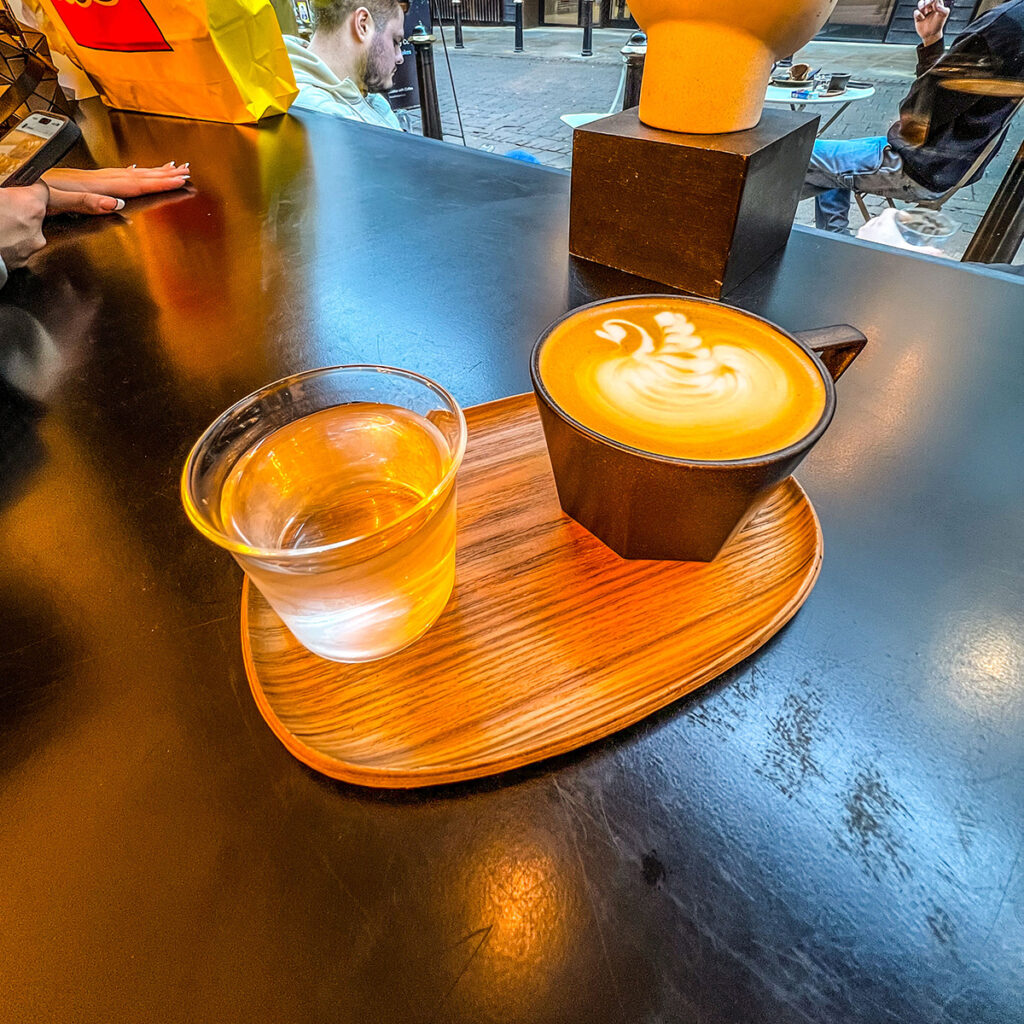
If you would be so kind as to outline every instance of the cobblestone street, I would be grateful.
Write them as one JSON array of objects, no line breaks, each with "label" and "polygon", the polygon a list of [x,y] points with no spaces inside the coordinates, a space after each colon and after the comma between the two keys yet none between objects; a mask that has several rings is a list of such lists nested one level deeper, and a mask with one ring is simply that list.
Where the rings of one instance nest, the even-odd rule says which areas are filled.
[{"label": "cobblestone street", "polygon": [[[630,34],[626,29],[595,29],[592,58],[579,57],[582,30],[571,28],[540,28],[525,30],[525,53],[513,53],[514,31],[511,26],[465,28],[465,49],[455,50],[452,25],[444,25],[451,79],[438,27],[435,60],[443,126],[447,141],[462,144],[452,86],[454,81],[467,146],[502,152],[519,149],[554,168],[567,169],[571,166],[572,130],[558,119],[564,113],[608,111],[615,96],[622,66],[619,50]],[[874,84],[877,93],[871,98],[851,105],[827,132],[829,138],[850,138],[883,134],[897,115],[898,105],[913,79],[917,52],[910,46],[839,43],[811,43],[797,56],[818,67],[849,71]],[[960,257],[1024,135],[1024,115],[1011,126],[1010,134],[980,183],[960,191],[944,208],[963,228],[945,248],[951,256]],[[813,224],[813,202],[807,200],[798,209],[797,223]],[[884,209],[884,200],[868,198],[873,213]],[[862,221],[855,207],[850,222],[855,231]],[[825,106],[823,121],[837,108]],[[418,116],[411,116],[413,130],[419,130]],[[1018,253],[1015,263],[1024,262],[1024,254]]]}]

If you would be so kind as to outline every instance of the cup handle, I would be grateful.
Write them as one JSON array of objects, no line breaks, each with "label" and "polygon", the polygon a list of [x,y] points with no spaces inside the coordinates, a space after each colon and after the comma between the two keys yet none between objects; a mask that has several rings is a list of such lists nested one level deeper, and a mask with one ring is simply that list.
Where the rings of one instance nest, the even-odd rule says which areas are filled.
[{"label": "cup handle", "polygon": [[866,345],[867,339],[863,334],[847,323],[809,330],[792,332],[796,338],[802,341],[816,353],[831,375],[834,381],[838,380]]}]

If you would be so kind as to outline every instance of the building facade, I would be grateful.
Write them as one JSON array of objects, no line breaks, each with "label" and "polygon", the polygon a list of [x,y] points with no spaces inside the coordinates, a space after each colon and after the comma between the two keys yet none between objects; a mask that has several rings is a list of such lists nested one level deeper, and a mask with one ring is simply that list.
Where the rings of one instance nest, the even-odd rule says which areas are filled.
[{"label": "building facade", "polygon": [[[817,38],[822,39],[881,42],[901,44],[915,44],[919,41],[914,27],[913,13],[917,6],[916,0],[838,0],[835,10]],[[945,33],[951,37],[959,33],[981,10],[993,5],[975,0],[947,0],[950,14]]]},{"label": "building facade", "polygon": [[[822,39],[910,44],[918,42],[912,21],[917,0],[838,0],[835,10],[818,37]],[[523,0],[524,24],[529,27],[540,25],[578,26],[582,24],[580,0]],[[489,25],[512,24],[516,18],[513,0],[462,0],[463,21],[467,23]],[[593,9],[594,25],[601,27],[637,27],[628,9],[628,0],[595,0]],[[946,33],[952,37],[977,16],[996,4],[1000,0],[946,0],[951,12]],[[438,0],[437,12],[447,22],[453,18],[452,0]]]}]

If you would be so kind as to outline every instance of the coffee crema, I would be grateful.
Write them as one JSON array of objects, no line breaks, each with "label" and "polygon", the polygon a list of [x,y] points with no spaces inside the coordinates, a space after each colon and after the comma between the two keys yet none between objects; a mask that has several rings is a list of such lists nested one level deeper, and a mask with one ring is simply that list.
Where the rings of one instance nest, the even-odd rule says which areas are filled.
[{"label": "coffee crema", "polygon": [[625,445],[657,455],[697,461],[731,461],[761,456],[786,448],[806,436],[820,420],[826,405],[826,388],[818,367],[798,345],[763,322],[711,304],[657,297],[604,304],[582,311],[554,327],[539,353],[539,375],[551,398],[565,413],[590,430]]}]

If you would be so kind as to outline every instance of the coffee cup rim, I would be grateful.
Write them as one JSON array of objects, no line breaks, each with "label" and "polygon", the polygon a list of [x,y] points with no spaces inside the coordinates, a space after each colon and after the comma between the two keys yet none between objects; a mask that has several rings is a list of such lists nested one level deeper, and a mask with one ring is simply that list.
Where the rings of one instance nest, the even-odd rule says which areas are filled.
[{"label": "coffee cup rim", "polygon": [[[762,466],[784,460],[810,448],[818,441],[834,417],[836,401],[835,382],[819,356],[804,342],[777,324],[761,316],[717,300],[670,293],[641,293],[633,295],[622,295],[593,301],[571,309],[548,324],[539,335],[532,348],[529,367],[534,390],[550,409],[573,428],[594,440],[630,455],[669,465],[704,467],[743,468]],[[725,460],[704,460],[670,456],[634,447],[607,436],[581,423],[562,408],[544,384],[539,367],[540,354],[545,342],[556,327],[581,312],[603,305],[649,299],[659,299],[692,303],[726,309],[767,326],[788,340],[808,356],[820,375],[825,388],[825,406],[816,424],[802,437],[786,447],[748,458]]]}]

